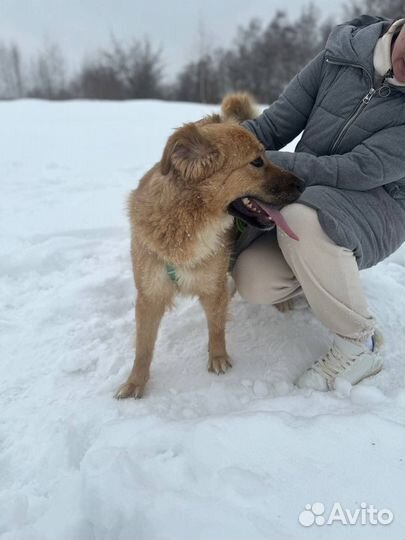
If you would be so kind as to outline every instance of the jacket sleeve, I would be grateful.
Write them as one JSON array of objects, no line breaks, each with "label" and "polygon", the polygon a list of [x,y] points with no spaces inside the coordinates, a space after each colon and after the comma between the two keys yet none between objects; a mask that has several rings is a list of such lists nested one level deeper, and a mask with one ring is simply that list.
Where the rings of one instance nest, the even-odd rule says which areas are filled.
[{"label": "jacket sleeve", "polygon": [[321,78],[321,72],[325,51],[322,51],[293,78],[279,98],[256,119],[245,121],[242,125],[254,134],[268,150],[278,150],[298,136],[305,127],[316,98]]},{"label": "jacket sleeve", "polygon": [[324,185],[343,189],[363,191],[368,190],[400,180],[405,179],[405,124],[381,130],[370,136],[348,153],[323,156],[317,156],[303,152],[283,152],[271,151],[267,152],[269,159],[277,165],[292,172],[297,176],[304,180],[307,186],[316,185]]}]

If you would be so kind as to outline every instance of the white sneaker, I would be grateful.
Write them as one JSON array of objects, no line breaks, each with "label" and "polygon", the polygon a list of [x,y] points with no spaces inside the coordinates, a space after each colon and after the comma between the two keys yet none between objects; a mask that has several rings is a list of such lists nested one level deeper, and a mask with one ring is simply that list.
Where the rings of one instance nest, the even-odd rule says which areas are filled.
[{"label": "white sneaker", "polygon": [[372,351],[364,344],[360,342],[356,342],[337,336],[336,337],[331,347],[324,357],[318,360],[298,379],[297,384],[300,388],[310,388],[321,391],[331,390],[335,388],[335,381],[337,377],[343,378],[354,385],[367,377],[377,374],[383,368],[383,359],[380,352],[383,341],[382,336],[377,330],[373,336],[374,347]]}]

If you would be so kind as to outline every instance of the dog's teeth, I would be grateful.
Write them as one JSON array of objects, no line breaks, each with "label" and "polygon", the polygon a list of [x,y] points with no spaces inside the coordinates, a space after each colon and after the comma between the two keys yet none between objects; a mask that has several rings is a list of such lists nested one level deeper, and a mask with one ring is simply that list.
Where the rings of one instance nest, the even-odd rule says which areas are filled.
[{"label": "dog's teeth", "polygon": [[248,204],[250,201],[248,197],[244,197],[243,199],[242,197],[242,201],[244,204]]}]

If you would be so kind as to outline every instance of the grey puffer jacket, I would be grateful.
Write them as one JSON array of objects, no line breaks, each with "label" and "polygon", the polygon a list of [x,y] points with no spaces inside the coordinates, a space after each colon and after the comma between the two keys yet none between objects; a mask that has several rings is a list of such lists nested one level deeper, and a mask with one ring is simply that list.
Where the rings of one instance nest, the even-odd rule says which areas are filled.
[{"label": "grey puffer jacket", "polygon": [[[307,187],[298,202],[317,209],[321,226],[334,242],[354,251],[360,269],[373,266],[393,252],[405,241],[405,87],[394,86],[374,78],[373,53],[377,41],[393,21],[367,16],[363,16],[348,23],[337,26],[332,32],[324,48],[291,82],[280,97],[256,119],[245,122],[243,126],[252,131],[265,146],[269,160],[294,173],[305,181]],[[303,135],[294,152],[277,151],[303,131]],[[236,249],[243,250],[258,233],[247,230]]]}]

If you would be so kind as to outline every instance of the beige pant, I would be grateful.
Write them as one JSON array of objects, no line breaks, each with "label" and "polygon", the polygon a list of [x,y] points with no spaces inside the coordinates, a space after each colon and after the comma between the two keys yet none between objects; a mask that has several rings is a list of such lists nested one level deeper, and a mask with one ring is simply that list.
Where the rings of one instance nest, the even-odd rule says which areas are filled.
[{"label": "beige pant", "polygon": [[354,254],[351,250],[336,245],[323,231],[319,223],[316,211],[299,203],[295,203],[285,207],[282,212],[288,224],[299,237],[299,241],[293,240],[278,228],[276,242],[272,233],[266,233],[255,241],[238,257],[233,272],[236,287],[241,296],[251,303],[258,304],[274,304],[287,300],[304,293],[315,316],[334,333],[352,339],[364,339],[373,334],[375,322],[368,310],[366,299],[362,289],[358,268]]}]

